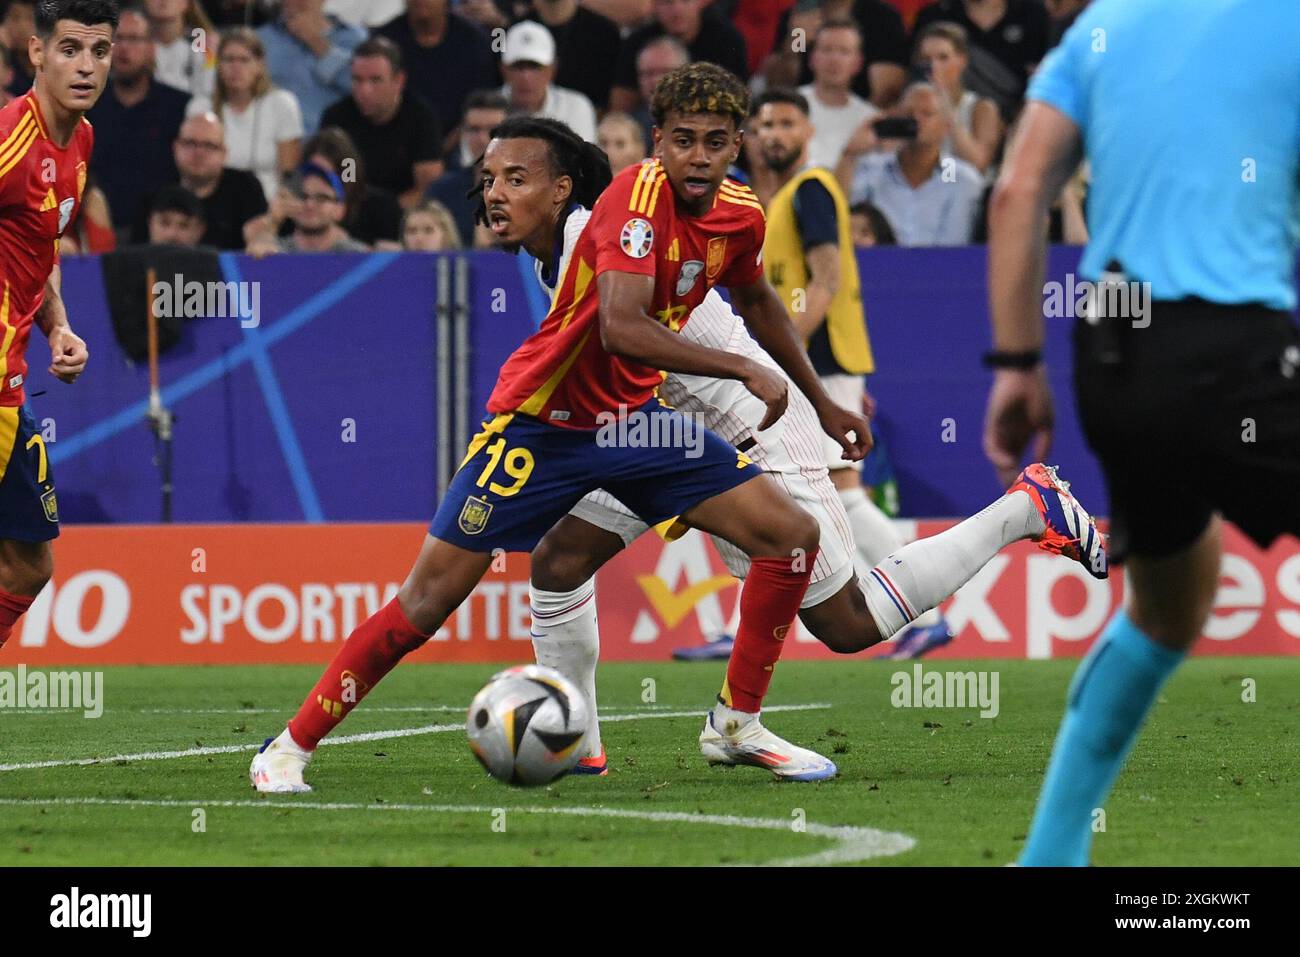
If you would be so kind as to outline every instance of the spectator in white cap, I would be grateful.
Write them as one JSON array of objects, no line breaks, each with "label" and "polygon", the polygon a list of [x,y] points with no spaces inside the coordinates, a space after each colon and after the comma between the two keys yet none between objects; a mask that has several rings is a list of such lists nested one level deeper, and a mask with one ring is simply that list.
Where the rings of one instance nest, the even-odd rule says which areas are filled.
[{"label": "spectator in white cap", "polygon": [[596,142],[596,112],[591,100],[580,92],[555,86],[552,82],[556,71],[556,45],[551,33],[539,23],[525,20],[514,25],[505,34],[502,55],[503,73],[506,81],[502,89],[512,114],[524,114],[551,118],[567,124],[577,135],[590,142]]}]

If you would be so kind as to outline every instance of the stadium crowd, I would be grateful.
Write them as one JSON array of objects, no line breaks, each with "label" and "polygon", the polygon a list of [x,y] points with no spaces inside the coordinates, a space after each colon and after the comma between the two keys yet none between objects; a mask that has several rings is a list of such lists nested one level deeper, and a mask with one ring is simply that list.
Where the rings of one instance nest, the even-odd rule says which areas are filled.
[{"label": "stadium crowd", "polygon": [[[806,99],[814,132],[809,162],[832,170],[853,203],[853,236],[858,245],[959,245],[984,241],[984,210],[1009,129],[1014,126],[1029,76],[1088,0],[370,0],[147,0],[125,7],[116,36],[109,87],[93,111],[95,146],[85,203],[62,241],[62,253],[105,252],[130,243],[163,242],[269,255],[280,251],[443,250],[491,246],[491,233],[475,224],[469,192],[491,129],[511,114],[557,118],[607,151],[616,172],[650,152],[649,97],[660,77],[689,61],[711,60],[747,80],[752,92],[793,87]],[[35,0],[0,0],[0,104],[25,92],[32,82],[26,42],[34,30]],[[1063,191],[1053,212],[1052,239],[1075,244],[1087,240],[1082,207],[1086,168]],[[749,147],[734,172],[766,199],[773,173]]]}]

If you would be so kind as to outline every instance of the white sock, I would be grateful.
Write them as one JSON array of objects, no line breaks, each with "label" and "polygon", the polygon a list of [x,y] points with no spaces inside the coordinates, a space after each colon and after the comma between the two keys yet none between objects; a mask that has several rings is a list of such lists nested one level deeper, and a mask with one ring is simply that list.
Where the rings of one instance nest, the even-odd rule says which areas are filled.
[{"label": "white sock", "polygon": [[725,734],[733,734],[747,725],[751,721],[757,719],[758,713],[745,712],[730,707],[719,701],[713,706],[714,722],[714,727]]},{"label": "white sock", "polygon": [[863,590],[870,610],[883,638],[891,637],[914,620],[921,611],[933,608],[960,588],[1002,548],[1014,542],[1041,534],[1046,526],[1027,494],[1018,492],[1002,496],[978,514],[939,534],[912,542],[889,556],[863,578]]},{"label": "white sock", "polygon": [[[870,570],[881,563],[889,555],[902,549],[906,542],[892,520],[880,510],[861,487],[839,489],[838,494],[848,516],[858,558],[855,564],[864,592],[868,590],[861,580],[869,577]],[[913,619],[913,624],[926,627],[938,623],[940,615],[936,607],[925,611]]]},{"label": "white sock", "polygon": [[575,683],[584,692],[590,708],[591,720],[587,741],[587,756],[594,757],[602,753],[597,711],[595,677],[599,653],[599,641],[594,582],[594,577],[570,592],[554,592],[537,589],[530,582],[529,593],[532,616],[532,639],[537,663],[553,668]]}]

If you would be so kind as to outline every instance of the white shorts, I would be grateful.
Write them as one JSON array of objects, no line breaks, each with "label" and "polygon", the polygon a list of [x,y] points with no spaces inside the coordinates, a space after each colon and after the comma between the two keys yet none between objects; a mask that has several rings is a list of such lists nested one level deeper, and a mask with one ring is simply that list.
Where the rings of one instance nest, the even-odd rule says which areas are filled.
[{"label": "white shorts", "polygon": [[[766,411],[764,404],[738,382],[670,374],[658,391],[662,400],[684,414],[696,416],[706,427],[736,446],[780,483],[786,492],[819,523],[820,543],[808,590],[800,607],[809,608],[829,599],[853,577],[855,549],[848,518],[823,462],[820,423],[809,401],[791,384],[788,408],[780,420],[762,434],[754,431]],[[608,492],[597,489],[575,505],[570,514],[618,535],[629,545],[649,527]],[[713,542],[731,574],[744,580],[750,567],[748,556],[731,544],[714,536]]]},{"label": "white shorts", "polygon": [[[840,373],[820,377],[820,381],[832,401],[843,408],[857,412],[861,412],[864,389],[864,376]],[[843,450],[839,444],[819,430],[826,468],[831,470],[852,468],[860,472],[863,466],[861,461],[852,462],[842,459]]]}]

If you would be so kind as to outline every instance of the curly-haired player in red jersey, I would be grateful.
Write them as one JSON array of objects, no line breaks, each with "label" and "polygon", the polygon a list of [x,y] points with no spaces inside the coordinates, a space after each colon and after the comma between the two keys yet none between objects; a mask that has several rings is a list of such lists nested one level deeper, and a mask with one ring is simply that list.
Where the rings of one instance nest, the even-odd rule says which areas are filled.
[{"label": "curly-haired player in red jersey", "polygon": [[[833,763],[760,728],[758,714],[785,637],[807,590],[819,543],[819,526],[777,484],[726,441],[657,402],[661,370],[737,380],[768,406],[763,429],[779,419],[788,401],[786,378],[761,362],[686,340],[676,332],[715,284],[725,286],[754,336],[811,402],[823,429],[856,461],[870,442],[866,419],[831,403],[811,366],[780,299],[762,274],[763,213],[751,191],[725,178],[741,147],[749,97],[742,83],[722,68],[701,62],[666,76],[656,93],[660,160],[622,172],[596,200],[582,197],[571,177],[576,201],[595,204],[541,328],[505,362],[487,407],[494,417],[474,440],[438,511],[415,565],[395,600],[354,631],[281,736],[267,742],[251,764],[250,779],[260,791],[304,791],[303,770],[319,742],[405,654],[421,645],[468,596],[490,565],[493,550],[527,551],[588,492],[602,487],[652,526],[676,518],[740,548],[752,561],[733,653],[714,717],[721,748],[742,733],[750,745],[758,734],[785,758],[788,779],[815,780],[835,774]],[[483,177],[488,222],[499,235],[506,229],[500,199],[531,172],[556,166],[544,140],[501,137],[487,147],[502,174]],[[609,418],[627,419],[627,434],[695,436],[691,444],[608,442]]]},{"label": "curly-haired player in red jersey", "polygon": [[36,9],[36,32],[28,41],[28,55],[36,71],[32,90],[0,109],[0,647],[54,570],[50,542],[58,533],[58,513],[54,485],[41,433],[25,403],[26,350],[33,324],[48,338],[52,359],[49,372],[65,383],[73,383],[86,367],[87,345],[72,331],[60,293],[58,240],[75,215],[85,184],[94,135],[84,116],[106,87],[118,6],[108,0],[41,0]]}]

